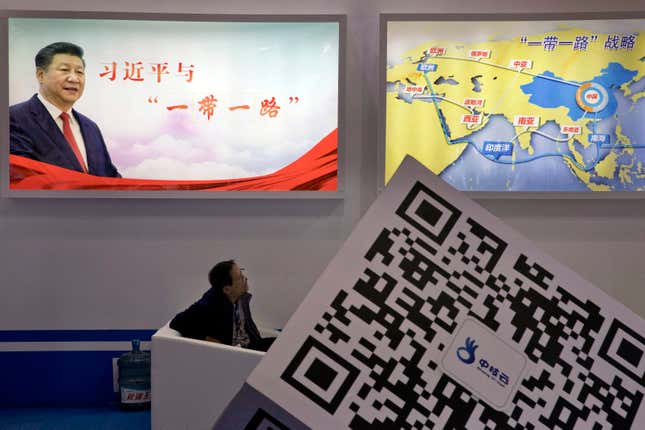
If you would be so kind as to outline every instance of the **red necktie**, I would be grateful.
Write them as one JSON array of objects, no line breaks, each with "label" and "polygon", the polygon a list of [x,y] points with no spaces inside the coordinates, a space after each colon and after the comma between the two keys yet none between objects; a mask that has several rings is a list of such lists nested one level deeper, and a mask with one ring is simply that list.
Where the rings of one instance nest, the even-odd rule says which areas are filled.
[{"label": "red necktie", "polygon": [[84,160],[78,147],[71,128],[70,124],[69,115],[65,112],[61,112],[60,116],[63,121],[63,133],[67,141],[75,155],[80,164],[82,168],[83,172],[87,173],[88,171]]}]

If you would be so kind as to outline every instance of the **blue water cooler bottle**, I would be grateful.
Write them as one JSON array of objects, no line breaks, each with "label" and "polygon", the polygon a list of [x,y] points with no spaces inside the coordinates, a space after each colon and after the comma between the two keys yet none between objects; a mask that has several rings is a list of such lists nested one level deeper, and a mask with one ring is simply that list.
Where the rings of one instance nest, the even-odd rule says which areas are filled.
[{"label": "blue water cooler bottle", "polygon": [[145,352],[140,350],[140,341],[136,339],[132,341],[132,350],[121,355],[117,362],[119,371],[119,377],[118,377],[120,397],[120,405],[123,410],[140,410],[150,408],[151,400],[151,379],[150,375],[151,361],[150,352]]}]

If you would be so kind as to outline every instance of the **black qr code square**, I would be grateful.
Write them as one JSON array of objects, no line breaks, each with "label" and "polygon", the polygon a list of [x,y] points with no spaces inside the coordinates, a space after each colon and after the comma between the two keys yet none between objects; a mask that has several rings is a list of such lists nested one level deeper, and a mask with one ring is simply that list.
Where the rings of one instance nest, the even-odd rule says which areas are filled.
[{"label": "black qr code square", "polygon": [[454,226],[462,213],[455,207],[421,183],[417,182],[396,211],[397,216],[398,215],[438,244],[442,244]]},{"label": "black qr code square", "polygon": [[271,416],[263,409],[259,408],[249,422],[244,428],[244,430],[289,430],[289,428],[285,425],[275,418]]},{"label": "black qr code square", "polygon": [[282,379],[331,414],[335,412],[359,374],[359,370],[346,360],[318,341],[310,336],[305,341],[281,376]]},{"label": "black qr code square", "polygon": [[637,381],[643,386],[645,386],[645,338],[619,321],[614,319],[598,355]]}]

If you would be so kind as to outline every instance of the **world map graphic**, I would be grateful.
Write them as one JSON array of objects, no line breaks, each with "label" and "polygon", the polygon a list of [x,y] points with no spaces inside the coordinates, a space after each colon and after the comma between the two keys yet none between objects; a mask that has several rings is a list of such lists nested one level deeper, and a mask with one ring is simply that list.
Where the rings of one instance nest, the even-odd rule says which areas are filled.
[{"label": "world map graphic", "polygon": [[[454,187],[467,191],[574,191],[645,191],[645,39],[639,28],[645,28],[645,21],[604,21],[601,26],[592,21],[554,23],[549,31],[532,31],[530,23],[489,23],[478,31],[476,23],[402,23],[388,26],[388,54],[386,94],[385,182],[389,180],[406,154],[412,155]],[[446,24],[477,35],[457,40],[452,30],[445,39],[439,36]],[[415,32],[400,30],[415,24]]]}]

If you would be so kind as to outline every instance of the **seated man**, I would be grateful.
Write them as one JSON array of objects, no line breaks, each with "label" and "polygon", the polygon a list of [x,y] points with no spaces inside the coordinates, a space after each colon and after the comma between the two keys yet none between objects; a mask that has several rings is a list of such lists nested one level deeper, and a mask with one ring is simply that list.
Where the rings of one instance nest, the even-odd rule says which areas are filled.
[{"label": "seated man", "polygon": [[180,332],[182,336],[197,339],[204,340],[263,351],[267,351],[276,338],[262,338],[251,316],[249,304],[251,296],[248,292],[248,281],[242,270],[234,260],[228,260],[217,263],[209,273],[209,280],[211,287],[201,298],[187,309],[176,315],[170,323],[170,327]]}]

